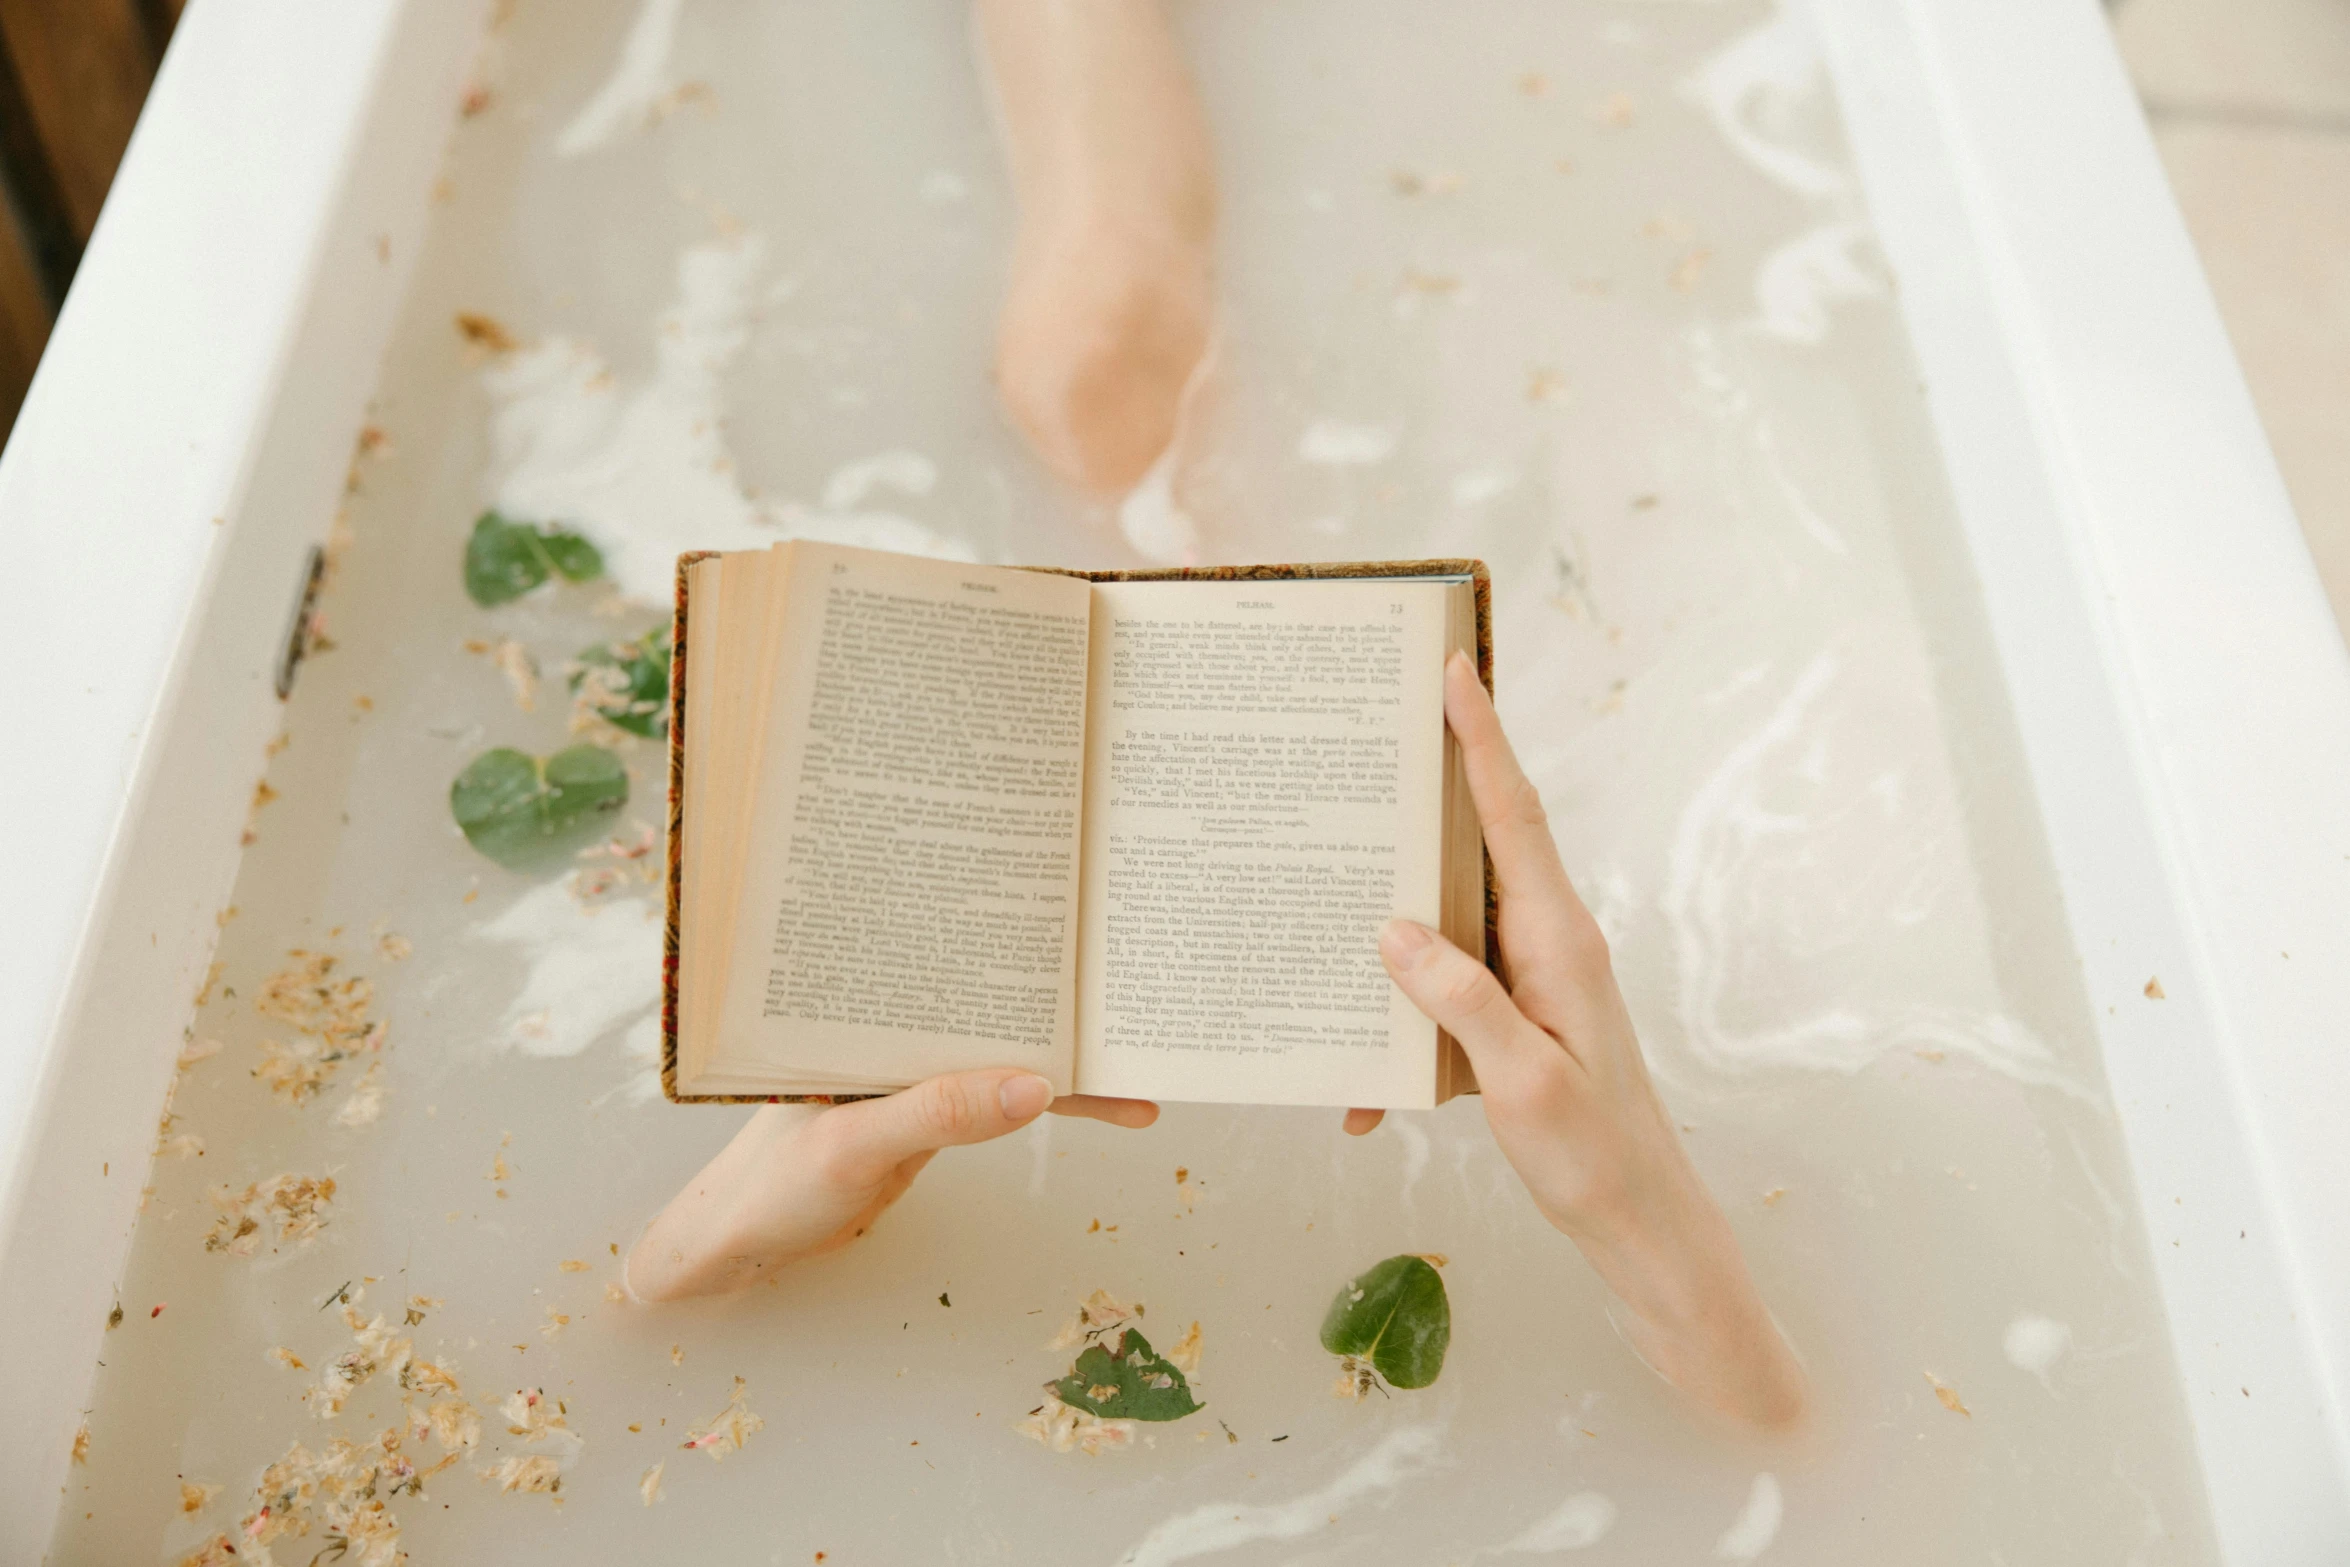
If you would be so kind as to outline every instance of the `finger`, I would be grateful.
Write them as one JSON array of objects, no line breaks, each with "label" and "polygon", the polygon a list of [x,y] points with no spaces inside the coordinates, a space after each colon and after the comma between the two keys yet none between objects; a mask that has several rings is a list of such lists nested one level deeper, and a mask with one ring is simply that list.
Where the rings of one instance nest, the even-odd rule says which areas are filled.
[{"label": "finger", "polygon": [[1490,699],[1467,656],[1456,652],[1447,664],[1445,686],[1447,721],[1461,747],[1463,764],[1502,896],[1500,927],[1504,961],[1523,992],[1530,983],[1538,995],[1520,997],[1530,1004],[1557,999],[1548,994],[1561,978],[1589,984],[1606,965],[1605,940],[1564,871],[1538,790],[1520,768]]},{"label": "finger", "polygon": [[1465,772],[1487,844],[1506,896],[1561,898],[1580,906],[1557,854],[1540,794],[1524,773],[1503,730],[1489,696],[1466,654],[1454,652],[1444,674],[1446,720],[1459,743]]},{"label": "finger", "polygon": [[834,1108],[815,1124],[826,1142],[825,1158],[835,1174],[846,1182],[881,1181],[895,1168],[918,1154],[946,1147],[980,1143],[1024,1127],[1046,1111],[1054,1096],[1049,1081],[1034,1073],[1013,1069],[991,1069],[940,1075],[891,1095]]},{"label": "finger", "polygon": [[1394,982],[1423,1013],[1458,1040],[1469,1055],[1480,1083],[1490,1091],[1517,1077],[1537,1059],[1537,1053],[1565,1056],[1553,1039],[1524,1018],[1491,970],[1428,927],[1406,919],[1391,919],[1380,932],[1380,954]]},{"label": "finger", "polygon": [[1159,1106],[1153,1101],[1088,1095],[1065,1095],[1055,1099],[1049,1107],[1052,1114],[1091,1119],[1130,1129],[1140,1129],[1152,1125],[1159,1116]]},{"label": "finger", "polygon": [[1342,1125],[1343,1132],[1351,1136],[1363,1136],[1376,1129],[1382,1122],[1386,1111],[1382,1109],[1357,1107],[1347,1110]]}]

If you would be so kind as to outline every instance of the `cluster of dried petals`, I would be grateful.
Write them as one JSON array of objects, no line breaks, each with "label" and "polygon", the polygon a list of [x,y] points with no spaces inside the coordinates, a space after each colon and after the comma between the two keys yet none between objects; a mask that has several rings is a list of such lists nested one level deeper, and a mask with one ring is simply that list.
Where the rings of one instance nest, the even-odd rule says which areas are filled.
[{"label": "cluster of dried petals", "polygon": [[1133,1446],[1139,1425],[1133,1420],[1104,1420],[1090,1412],[1064,1404],[1048,1383],[1043,1403],[1014,1425],[1013,1430],[1057,1452],[1081,1451],[1092,1456]]},{"label": "cluster of dried petals", "polygon": [[561,1401],[549,1398],[540,1388],[517,1389],[501,1406],[500,1413],[506,1419],[508,1432],[527,1441],[543,1440],[556,1432],[568,1432],[565,1416],[567,1411]]},{"label": "cluster of dried petals", "polygon": [[403,1390],[410,1393],[431,1396],[458,1391],[458,1384],[453,1374],[435,1363],[414,1358],[401,1373],[399,1379]]},{"label": "cluster of dried petals", "polygon": [[428,1435],[443,1449],[452,1452],[475,1447],[481,1442],[481,1417],[471,1404],[461,1397],[450,1395],[434,1398],[421,1413],[411,1414],[411,1428],[420,1437]]},{"label": "cluster of dried petals", "polygon": [[[604,719],[607,711],[632,711],[636,705],[631,695],[632,679],[627,671],[616,665],[599,663],[575,665],[576,683],[568,723],[568,732],[619,748],[635,737]],[[635,650],[631,644],[617,643],[612,645],[618,657],[631,657]]]},{"label": "cluster of dried petals", "polygon": [[350,1303],[343,1306],[344,1321],[353,1333],[356,1345],[323,1368],[319,1383],[304,1394],[305,1402],[317,1418],[328,1419],[340,1415],[351,1393],[382,1371],[404,1380],[413,1354],[412,1340],[397,1335],[380,1314],[366,1321]]},{"label": "cluster of dried petals", "polygon": [[167,1109],[161,1118],[156,1153],[158,1157],[168,1155],[185,1158],[202,1156],[206,1152],[204,1141],[199,1135],[189,1132],[175,1132],[182,1119]]},{"label": "cluster of dried petals", "polygon": [[251,1258],[266,1240],[276,1245],[304,1245],[316,1239],[326,1223],[336,1186],[333,1178],[281,1174],[248,1186],[241,1193],[225,1186],[213,1189],[209,1198],[220,1214],[205,1238],[205,1250]]},{"label": "cluster of dried petals", "polygon": [[337,1438],[315,1454],[298,1442],[264,1472],[255,1488],[254,1505],[241,1522],[230,1544],[231,1560],[273,1567],[272,1542],[286,1538],[305,1538],[318,1531],[322,1543],[304,1559],[325,1555],[359,1567],[399,1567],[399,1526],[385,1498],[420,1487],[416,1467],[400,1452],[401,1431],[389,1427],[363,1445]]},{"label": "cluster of dried petals", "polygon": [[748,1409],[745,1403],[746,1383],[739,1375],[734,1382],[727,1406],[705,1426],[692,1432],[681,1445],[686,1450],[708,1452],[715,1460],[722,1460],[728,1453],[741,1450],[750,1435],[763,1428],[765,1420]]},{"label": "cluster of dried petals", "polygon": [[301,1037],[291,1044],[264,1040],[262,1065],[254,1072],[281,1102],[299,1106],[316,1095],[344,1060],[381,1050],[385,1037],[384,1025],[370,1016],[374,1000],[373,984],[361,975],[335,980],[336,957],[295,949],[290,966],[265,980],[254,1006],[260,1014],[291,1026]]},{"label": "cluster of dried petals", "polygon": [[[1077,1347],[1115,1331],[1119,1332],[1121,1343],[1123,1324],[1144,1314],[1141,1303],[1128,1305],[1119,1301],[1105,1290],[1097,1289],[1082,1302],[1075,1315],[1063,1327],[1047,1347],[1058,1350]],[[1112,1354],[1117,1353],[1118,1345],[1108,1345]]]},{"label": "cluster of dried petals", "polygon": [[502,1492],[556,1494],[561,1490],[561,1471],[556,1459],[543,1455],[513,1455],[477,1472],[482,1479],[495,1483]]},{"label": "cluster of dried petals", "polygon": [[638,821],[631,836],[616,835],[580,851],[578,857],[584,864],[571,876],[570,887],[574,897],[583,907],[594,909],[613,896],[661,881],[666,868],[658,852],[662,842],[658,827]]},{"label": "cluster of dried petals", "polygon": [[289,953],[292,964],[264,981],[254,1005],[258,1013],[285,1023],[302,1033],[347,1046],[356,1044],[381,1027],[369,1016],[374,1000],[372,982],[355,975],[338,981],[331,978],[339,960],[331,955],[296,950]]},{"label": "cluster of dried petals", "polygon": [[1332,1390],[1334,1397],[1358,1402],[1381,1385],[1381,1379],[1370,1363],[1352,1356],[1342,1356],[1340,1360],[1340,1374]]}]

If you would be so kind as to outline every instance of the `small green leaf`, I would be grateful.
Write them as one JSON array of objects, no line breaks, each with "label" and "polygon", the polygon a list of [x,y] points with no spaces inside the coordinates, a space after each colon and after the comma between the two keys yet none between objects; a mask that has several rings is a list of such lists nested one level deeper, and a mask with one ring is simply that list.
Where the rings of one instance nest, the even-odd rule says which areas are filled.
[{"label": "small green leaf", "polygon": [[1368,1364],[1394,1387],[1410,1389],[1428,1386],[1439,1376],[1449,1340],[1449,1301],[1438,1270],[1421,1256],[1408,1254],[1388,1258],[1351,1280],[1336,1295],[1321,1327],[1320,1340],[1327,1351]]},{"label": "small green leaf", "polygon": [[575,583],[590,581],[602,575],[605,567],[600,553],[593,544],[578,534],[558,528],[550,527],[542,531],[543,546],[554,570],[566,580]]},{"label": "small green leaf", "polygon": [[550,860],[577,846],[606,817],[620,809],[629,796],[626,770],[612,753],[591,745],[576,745],[543,760],[509,748],[496,748],[474,759],[450,786],[451,814],[474,848],[500,864],[519,869]]},{"label": "small green leaf", "polygon": [[647,738],[658,738],[667,733],[672,629],[665,624],[630,642],[600,644],[580,654],[569,684],[576,691],[592,681],[591,703],[600,716],[623,730]]},{"label": "small green leaf", "polygon": [[485,607],[508,602],[542,585],[554,574],[576,583],[600,576],[604,566],[599,552],[585,539],[564,529],[513,522],[491,509],[478,517],[465,549],[464,578],[468,595]]},{"label": "small green leaf", "polygon": [[1141,1333],[1131,1326],[1114,1330],[1080,1352],[1070,1374],[1052,1385],[1061,1402],[1104,1418],[1159,1422],[1177,1420],[1204,1407],[1194,1400],[1184,1374],[1156,1353]]}]

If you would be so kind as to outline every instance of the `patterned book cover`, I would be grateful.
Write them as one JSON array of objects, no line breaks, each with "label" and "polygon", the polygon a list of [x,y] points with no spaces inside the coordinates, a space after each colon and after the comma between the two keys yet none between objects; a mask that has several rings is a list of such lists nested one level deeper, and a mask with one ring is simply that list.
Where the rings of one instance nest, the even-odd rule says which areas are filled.
[{"label": "patterned book cover", "polygon": [[[680,1095],[676,1085],[686,681],[688,677],[688,567],[718,552],[700,551],[680,555],[677,565],[669,699],[666,912],[663,942],[662,1081],[665,1096],[677,1103],[832,1103],[865,1096],[803,1095]],[[1472,559],[1427,559],[1398,561],[1273,564],[1090,571],[1056,567],[1023,567],[1096,581],[1317,579],[1321,578],[1466,576],[1472,581],[1475,595],[1476,653],[1480,675],[1490,692],[1492,685],[1491,583],[1486,563]],[[1489,854],[1484,866],[1486,947],[1489,962],[1498,954],[1498,895]]]}]

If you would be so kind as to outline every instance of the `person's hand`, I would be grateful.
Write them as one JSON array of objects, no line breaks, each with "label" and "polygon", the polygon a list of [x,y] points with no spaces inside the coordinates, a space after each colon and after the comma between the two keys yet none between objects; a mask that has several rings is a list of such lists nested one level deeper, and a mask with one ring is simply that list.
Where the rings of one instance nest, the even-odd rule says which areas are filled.
[{"label": "person's hand", "polygon": [[[1521,771],[1485,691],[1468,659],[1456,653],[1446,669],[1446,705],[1498,880],[1500,957],[1511,984],[1424,925],[1395,919],[1381,933],[1381,954],[1396,985],[1470,1055],[1491,1131],[1544,1217],[1573,1240],[1630,1315],[1620,1324],[1636,1353],[1676,1387],[1745,1424],[1778,1429],[1799,1421],[1806,1401],[1803,1373],[1758,1296],[1726,1219],[1694,1169],[1651,1082],[1601,931],[1569,882],[1549,832],[1539,793]],[[1378,1125],[1379,1111],[1354,1110],[1345,1128],[1358,1135]]]},{"label": "person's hand", "polygon": [[826,1107],[774,1104],[758,1110],[729,1144],[669,1203],[631,1250],[622,1275],[631,1294],[641,1301],[663,1301],[740,1289],[795,1261],[838,1249],[862,1236],[941,1148],[989,1141],[1028,1125],[1047,1110],[1133,1128],[1150,1125],[1158,1107],[1147,1101],[1068,1096],[1055,1100],[1048,1080],[1020,1070],[992,1069],[939,1076],[885,1097]]}]

